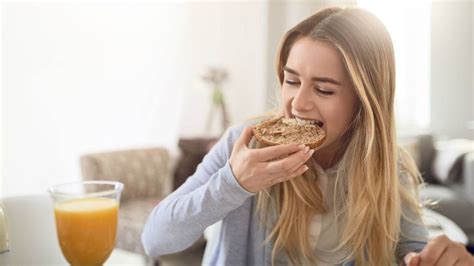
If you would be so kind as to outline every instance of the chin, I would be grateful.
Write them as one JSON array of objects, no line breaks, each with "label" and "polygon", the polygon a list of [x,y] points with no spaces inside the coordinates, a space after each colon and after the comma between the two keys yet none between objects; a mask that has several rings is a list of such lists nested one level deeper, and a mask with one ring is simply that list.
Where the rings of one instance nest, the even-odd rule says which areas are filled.
[{"label": "chin", "polygon": [[317,148],[316,147],[316,151],[322,152],[325,153],[329,152],[330,153],[336,150],[338,145],[337,140],[330,140],[326,139],[322,144],[322,145]]},{"label": "chin", "polygon": [[320,146],[316,148],[316,151],[323,151],[332,145],[330,144],[332,143],[329,143],[325,141],[320,145]]}]

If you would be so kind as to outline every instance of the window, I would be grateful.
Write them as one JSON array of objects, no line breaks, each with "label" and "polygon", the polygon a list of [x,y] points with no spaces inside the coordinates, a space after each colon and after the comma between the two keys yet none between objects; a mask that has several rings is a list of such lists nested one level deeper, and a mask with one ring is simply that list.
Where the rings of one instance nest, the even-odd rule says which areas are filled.
[{"label": "window", "polygon": [[375,14],[386,26],[391,36],[394,45],[396,66],[396,91],[395,104],[397,125],[399,135],[415,134],[427,130],[430,126],[430,55],[431,27],[430,23],[431,17],[431,5],[429,1],[424,1],[418,0],[407,3],[403,1],[377,0],[359,0],[359,6]]}]

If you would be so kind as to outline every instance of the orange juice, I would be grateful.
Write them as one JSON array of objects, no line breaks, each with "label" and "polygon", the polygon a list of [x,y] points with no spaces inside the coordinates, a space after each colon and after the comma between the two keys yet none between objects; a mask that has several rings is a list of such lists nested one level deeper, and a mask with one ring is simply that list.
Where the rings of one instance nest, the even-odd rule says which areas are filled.
[{"label": "orange juice", "polygon": [[54,209],[58,236],[61,249],[67,261],[72,265],[102,265],[106,260],[112,251],[115,245],[117,220],[118,218],[118,203],[116,200],[107,198],[85,198],[65,201],[56,204]]}]

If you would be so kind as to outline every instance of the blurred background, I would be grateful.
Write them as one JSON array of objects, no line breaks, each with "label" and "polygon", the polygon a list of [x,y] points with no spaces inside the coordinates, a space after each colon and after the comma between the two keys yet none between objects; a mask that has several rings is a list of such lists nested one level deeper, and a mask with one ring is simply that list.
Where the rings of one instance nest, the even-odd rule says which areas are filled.
[{"label": "blurred background", "polygon": [[[300,21],[324,7],[335,6],[360,6],[374,13],[388,28],[394,42],[397,71],[396,113],[399,142],[412,154],[427,185],[421,192],[421,199],[438,200],[437,222],[428,226],[431,238],[442,232],[474,251],[474,1],[391,1],[387,0],[321,1],[264,0],[242,1],[112,1],[43,2],[39,1],[0,1],[1,108],[0,199],[37,202],[36,194],[45,194],[50,185],[87,179],[117,180],[126,184],[121,199],[117,247],[137,255],[138,264],[197,265],[206,260],[204,249],[206,241],[211,242],[217,231],[210,229],[191,248],[173,256],[151,260],[145,257],[140,237],[144,222],[155,205],[192,175],[204,156],[230,125],[236,125],[279,105],[280,91],[275,72],[275,57],[279,42],[284,33]],[[36,237],[39,248],[49,241]],[[25,216],[29,211],[19,214],[19,221],[31,219]],[[32,243],[24,245],[29,255]],[[49,257],[51,252],[35,252]]]},{"label": "blurred background", "polygon": [[[2,100],[1,105],[1,196],[43,193],[49,185],[82,179],[78,157],[84,154],[110,150],[158,146],[176,150],[180,138],[221,136],[223,119],[219,99],[225,101],[227,126],[237,124],[278,104],[279,89],[275,73],[275,55],[281,35],[299,21],[326,6],[361,6],[375,13],[387,25],[395,44],[397,67],[397,116],[399,137],[428,133],[441,140],[457,138],[473,139],[474,130],[473,53],[474,3],[470,1],[381,1],[310,1],[268,0],[264,1],[180,1],[135,3],[131,1],[86,3],[2,2],[1,9]],[[224,73],[218,81],[208,78],[217,73]]]}]

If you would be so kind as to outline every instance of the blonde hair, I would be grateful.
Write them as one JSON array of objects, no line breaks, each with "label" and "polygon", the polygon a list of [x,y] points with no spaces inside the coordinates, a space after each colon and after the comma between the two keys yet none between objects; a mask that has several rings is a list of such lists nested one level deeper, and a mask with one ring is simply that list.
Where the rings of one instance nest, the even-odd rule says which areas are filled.
[{"label": "blonde hair", "polygon": [[[368,12],[358,8],[325,8],[301,22],[286,33],[281,42],[277,59],[277,72],[280,86],[283,82],[283,70],[292,46],[299,38],[306,37],[331,43],[340,54],[358,99],[357,108],[350,127],[343,137],[344,144],[336,157],[339,162],[336,179],[337,195],[341,197],[342,206],[338,209],[337,217],[343,217],[344,225],[339,248],[348,247],[351,258],[355,260],[356,265],[386,265],[393,262],[396,246],[399,239],[401,218],[405,216],[402,212],[402,203],[419,215],[421,210],[417,200],[418,187],[421,181],[420,175],[411,157],[397,145],[394,111],[395,72],[394,52],[389,34],[381,22],[374,16]],[[317,180],[317,171],[311,168],[304,175],[276,185],[257,194],[257,212],[263,223],[267,223],[273,210],[277,215],[272,230],[266,241],[273,241],[272,264],[277,253],[283,248],[293,264],[316,264],[316,259],[310,246],[309,235],[310,222],[315,214],[325,212],[322,193],[319,188]],[[407,172],[409,185],[400,185],[399,172]],[[283,106],[272,113],[281,114]]]}]

